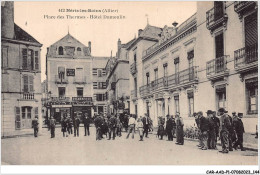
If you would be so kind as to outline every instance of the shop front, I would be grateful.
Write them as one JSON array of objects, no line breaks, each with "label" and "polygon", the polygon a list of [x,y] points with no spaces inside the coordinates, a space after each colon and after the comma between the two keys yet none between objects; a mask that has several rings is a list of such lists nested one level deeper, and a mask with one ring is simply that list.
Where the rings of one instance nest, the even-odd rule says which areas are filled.
[{"label": "shop front", "polygon": [[92,111],[91,113],[93,105],[92,101],[92,97],[73,97],[72,100],[72,109],[73,117],[78,116],[80,119],[82,123],[84,117],[86,113],[91,117],[92,115]]}]

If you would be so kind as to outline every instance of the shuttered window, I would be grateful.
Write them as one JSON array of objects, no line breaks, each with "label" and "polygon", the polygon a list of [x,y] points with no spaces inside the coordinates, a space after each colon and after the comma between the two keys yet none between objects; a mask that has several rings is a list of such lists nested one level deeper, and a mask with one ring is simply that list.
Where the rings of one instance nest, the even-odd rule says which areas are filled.
[{"label": "shuttered window", "polygon": [[23,92],[33,92],[34,90],[34,77],[31,75],[24,75],[23,78],[23,88],[24,86]]},{"label": "shuttered window", "polygon": [[34,112],[35,110],[35,119],[37,117],[38,119],[38,107],[35,107]]},{"label": "shuttered window", "polygon": [[27,69],[28,68],[27,57],[27,49],[22,49],[22,57],[23,61],[22,66],[23,69]]},{"label": "shuttered window", "polygon": [[35,51],[35,70],[39,70],[39,55],[38,51]]},{"label": "shuttered window", "polygon": [[34,91],[34,77],[33,76],[29,76],[29,91],[32,92]]},{"label": "shuttered window", "polygon": [[251,46],[255,44],[256,42],[257,44],[258,38],[257,21],[257,13],[255,13],[246,17],[245,18],[245,46]]},{"label": "shuttered window", "polygon": [[15,129],[21,129],[21,124],[20,111],[20,107],[15,107]]}]

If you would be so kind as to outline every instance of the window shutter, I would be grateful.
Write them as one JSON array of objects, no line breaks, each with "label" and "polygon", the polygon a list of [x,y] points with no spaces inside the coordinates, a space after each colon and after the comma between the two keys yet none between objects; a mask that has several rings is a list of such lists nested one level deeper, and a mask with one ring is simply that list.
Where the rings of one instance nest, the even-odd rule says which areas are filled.
[{"label": "window shutter", "polygon": [[31,59],[32,53],[30,49],[28,52],[27,63],[28,67],[26,68],[29,70],[31,70],[31,67],[32,63],[31,65],[32,61]]},{"label": "window shutter", "polygon": [[27,69],[27,49],[22,49],[22,67],[23,69]]},{"label": "window shutter", "polygon": [[31,92],[35,91],[34,90],[33,84],[34,85],[33,81],[34,77],[33,76],[29,76],[29,91]]},{"label": "window shutter", "polygon": [[20,111],[20,107],[15,107],[14,111],[15,109],[15,127],[16,129],[20,129],[21,128],[21,124]]},{"label": "window shutter", "polygon": [[24,75],[23,78],[24,88],[24,92],[28,92],[29,91],[28,86],[29,82],[28,81],[28,75]]},{"label": "window shutter", "polygon": [[39,70],[39,60],[38,51],[35,51],[35,68],[34,66],[35,70]]}]

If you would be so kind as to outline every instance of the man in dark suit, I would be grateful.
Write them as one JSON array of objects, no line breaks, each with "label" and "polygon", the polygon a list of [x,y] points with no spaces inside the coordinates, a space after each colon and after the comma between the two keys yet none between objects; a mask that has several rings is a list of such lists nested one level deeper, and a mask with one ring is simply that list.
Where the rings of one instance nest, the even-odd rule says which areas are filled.
[{"label": "man in dark suit", "polygon": [[177,131],[176,136],[177,134],[176,143],[174,144],[183,145],[184,145],[184,134],[183,127],[184,125],[182,117],[180,117],[180,113],[178,111],[176,114],[176,118],[175,116],[176,120]]},{"label": "man in dark suit", "polygon": [[238,113],[238,116],[235,116],[233,119],[233,125],[237,135],[237,140],[234,145],[233,147],[237,150],[237,147],[239,144],[241,151],[245,151],[244,147],[243,146],[243,133],[245,132],[243,123],[241,119],[242,119],[243,115],[243,113]]},{"label": "man in dark suit", "polygon": [[215,126],[215,122],[213,118],[213,111],[209,110],[208,109],[207,113],[209,120],[209,127],[208,138],[209,136],[208,141],[208,148],[211,149],[216,149],[216,135]]},{"label": "man in dark suit", "polygon": [[172,118],[168,115],[167,115],[166,130],[166,132],[168,136],[168,141],[173,141],[173,137],[172,133],[173,127],[173,122]]},{"label": "man in dark suit", "polygon": [[38,132],[39,126],[38,117],[36,116],[32,121],[32,126],[34,129],[34,137],[38,137]]},{"label": "man in dark suit", "polygon": [[219,137],[219,133],[220,121],[218,117],[216,115],[216,111],[213,111],[213,115],[212,119],[214,122],[214,127],[216,135],[215,140],[216,144],[217,142],[217,137]]},{"label": "man in dark suit", "polygon": [[50,118],[50,126],[51,134],[51,138],[54,138],[55,136],[55,129],[56,121],[53,117],[52,115]]},{"label": "man in dark suit", "polygon": [[113,140],[115,140],[116,132],[115,134],[117,124],[117,120],[115,116],[113,114],[111,118],[109,118],[108,123],[109,135],[109,139],[108,140],[112,139],[111,138],[111,134],[113,134]]},{"label": "man in dark suit", "polygon": [[145,137],[148,138],[149,122],[148,116],[146,113],[145,116],[142,118],[144,130]]},{"label": "man in dark suit", "polygon": [[226,153],[230,152],[229,151],[229,133],[231,125],[230,120],[228,117],[228,115],[224,113],[225,111],[225,109],[224,108],[220,108],[218,111],[218,115],[220,116],[220,134],[222,149],[223,150],[219,152]]},{"label": "man in dark suit", "polygon": [[208,140],[209,124],[209,120],[207,116],[207,118],[202,115],[200,119],[200,128],[201,132],[202,144],[201,149],[203,150],[207,150],[208,148]]},{"label": "man in dark suit", "polygon": [[74,130],[74,137],[76,137],[76,134],[78,138],[79,136],[79,130],[80,120],[78,116],[76,115],[73,122]]},{"label": "man in dark suit", "polygon": [[85,135],[84,136],[88,135],[89,137],[90,133],[89,129],[90,123],[90,118],[87,113],[83,114],[85,115],[83,122],[84,122],[84,127]]}]

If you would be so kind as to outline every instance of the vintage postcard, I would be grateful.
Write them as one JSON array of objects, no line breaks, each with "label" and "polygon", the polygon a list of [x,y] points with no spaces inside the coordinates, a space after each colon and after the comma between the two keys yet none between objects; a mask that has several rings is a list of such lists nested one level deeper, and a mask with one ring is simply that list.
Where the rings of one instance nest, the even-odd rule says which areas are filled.
[{"label": "vintage postcard", "polygon": [[1,142],[1,165],[181,165],[240,165],[240,170],[222,170],[218,172],[209,167],[202,173],[213,174],[226,174],[235,173],[240,174],[259,173],[258,169],[250,170],[242,167],[248,165],[258,165],[258,1],[172,1],[162,2],[112,1],[108,2],[88,1],[69,2],[53,1],[44,2],[28,1],[1,1]]}]

